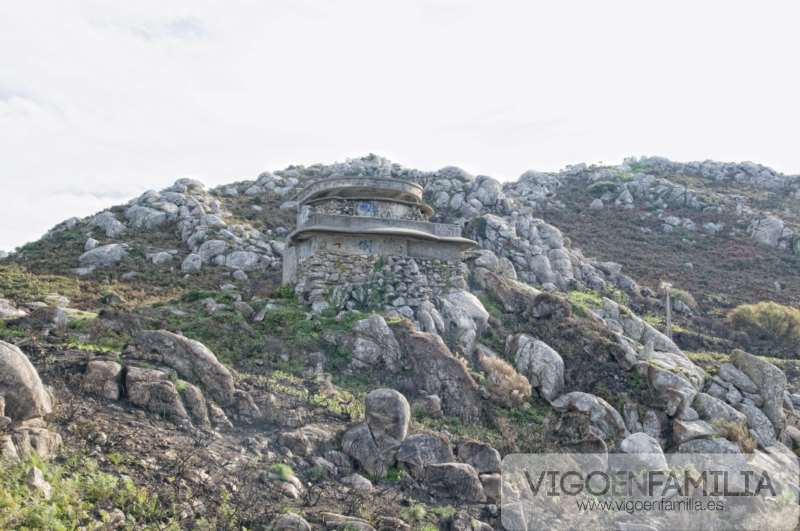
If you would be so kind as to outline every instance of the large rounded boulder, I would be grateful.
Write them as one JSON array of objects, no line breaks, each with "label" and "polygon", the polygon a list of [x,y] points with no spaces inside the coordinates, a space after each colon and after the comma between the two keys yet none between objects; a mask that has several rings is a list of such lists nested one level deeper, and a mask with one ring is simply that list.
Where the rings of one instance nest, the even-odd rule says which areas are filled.
[{"label": "large rounded boulder", "polygon": [[365,405],[366,422],[375,440],[380,446],[386,440],[401,442],[407,437],[411,413],[409,403],[401,393],[392,389],[382,388],[373,390],[366,396]]},{"label": "large rounded boulder", "polygon": [[14,420],[24,420],[37,417],[42,417],[52,412],[53,406],[51,396],[45,388],[36,370],[22,351],[14,345],[0,341],[0,396],[5,397],[5,415]]},{"label": "large rounded boulder", "polygon": [[200,342],[164,330],[140,332],[136,337],[134,344],[137,356],[145,360],[157,362],[172,368],[183,378],[201,383],[207,393],[223,405],[228,405],[233,402],[235,389],[233,376],[227,368],[221,364],[214,353]]}]

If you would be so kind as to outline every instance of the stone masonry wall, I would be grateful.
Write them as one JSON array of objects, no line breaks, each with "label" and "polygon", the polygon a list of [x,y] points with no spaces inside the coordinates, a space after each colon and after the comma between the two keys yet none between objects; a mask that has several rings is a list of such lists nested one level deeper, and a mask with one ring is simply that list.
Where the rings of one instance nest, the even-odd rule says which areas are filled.
[{"label": "stone masonry wall", "polygon": [[391,201],[382,201],[377,199],[367,200],[330,199],[330,200],[316,202],[309,206],[311,213],[374,217],[386,219],[405,219],[419,221],[426,221],[426,217],[419,206]]},{"label": "stone masonry wall", "polygon": [[318,312],[330,307],[338,309],[361,309],[392,308],[413,319],[417,307],[423,302],[454,289],[460,289],[466,286],[460,263],[428,258],[415,258],[402,256],[344,255],[325,250],[319,251],[298,264],[296,292]]}]

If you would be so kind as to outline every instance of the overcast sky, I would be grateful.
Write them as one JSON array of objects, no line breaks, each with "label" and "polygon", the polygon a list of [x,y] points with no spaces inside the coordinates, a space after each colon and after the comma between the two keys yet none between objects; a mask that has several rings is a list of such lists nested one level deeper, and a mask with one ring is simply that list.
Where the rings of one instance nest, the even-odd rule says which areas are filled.
[{"label": "overcast sky", "polygon": [[450,164],[507,181],[529,169],[554,170],[572,162],[619,162],[627,155],[662,155],[677,160],[754,160],[788,173],[800,173],[797,127],[800,122],[797,22],[800,18],[799,2],[676,0],[503,1],[411,0],[115,1],[29,1],[0,3],[0,249],[11,250],[69,216],[85,216],[151,188],[163,188],[179,177],[196,177],[210,185],[243,179],[293,163],[331,162],[374,152],[408,166],[431,170]]}]

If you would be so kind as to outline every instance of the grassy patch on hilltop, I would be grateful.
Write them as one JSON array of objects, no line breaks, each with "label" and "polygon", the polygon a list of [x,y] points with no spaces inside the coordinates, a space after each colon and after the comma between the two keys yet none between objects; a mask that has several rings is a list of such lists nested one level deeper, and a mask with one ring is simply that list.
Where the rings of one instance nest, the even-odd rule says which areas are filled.
[{"label": "grassy patch on hilltop", "polygon": [[13,299],[17,301],[35,301],[44,299],[49,294],[59,294],[71,298],[77,297],[81,291],[81,285],[77,279],[58,275],[40,274],[34,274],[14,263],[0,266],[0,296]]}]

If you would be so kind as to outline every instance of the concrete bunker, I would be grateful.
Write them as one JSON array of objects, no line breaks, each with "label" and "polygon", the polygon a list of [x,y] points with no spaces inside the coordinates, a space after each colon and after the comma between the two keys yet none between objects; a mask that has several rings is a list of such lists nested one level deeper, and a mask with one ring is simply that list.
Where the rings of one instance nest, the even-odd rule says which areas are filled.
[{"label": "concrete bunker", "polygon": [[413,182],[388,178],[364,177],[333,177],[313,182],[298,194],[297,227],[288,236],[283,262],[283,284],[295,285],[295,292],[319,312],[331,306],[344,309],[392,307],[411,316],[421,303],[449,290],[463,288],[465,283],[461,268],[463,252],[477,245],[474,241],[463,237],[460,225],[429,222],[434,210],[423,201],[423,187]]}]

